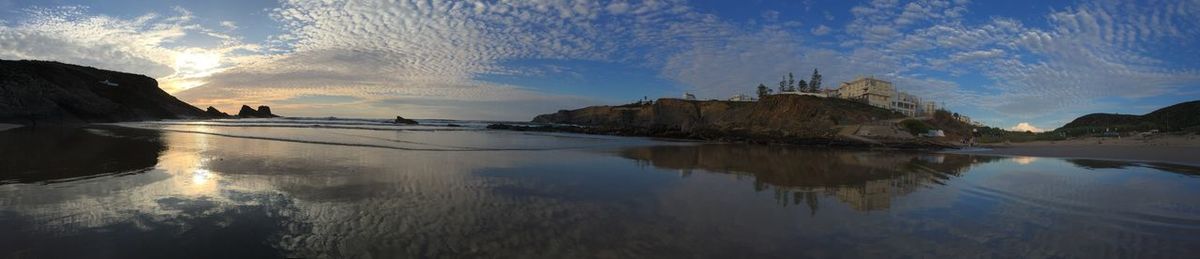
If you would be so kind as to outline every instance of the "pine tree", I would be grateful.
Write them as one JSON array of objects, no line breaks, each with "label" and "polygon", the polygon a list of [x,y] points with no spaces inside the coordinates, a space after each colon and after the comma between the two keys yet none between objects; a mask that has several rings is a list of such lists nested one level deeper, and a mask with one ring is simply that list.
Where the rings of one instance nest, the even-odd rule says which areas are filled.
[{"label": "pine tree", "polygon": [[757,87],[757,93],[760,99],[770,94],[770,89],[763,84],[759,83],[761,84]]},{"label": "pine tree", "polygon": [[811,92],[815,92],[820,91],[821,87],[821,83],[822,77],[819,73],[817,69],[814,69],[813,75],[812,76],[809,82],[809,88]]},{"label": "pine tree", "polygon": [[789,71],[787,78],[788,87],[788,91],[796,91],[797,89],[795,86],[796,81],[795,80],[793,74],[790,72]]},{"label": "pine tree", "polygon": [[807,92],[809,91],[809,87],[807,82],[805,80],[801,79],[802,80],[799,80],[796,88],[800,90],[801,91]]},{"label": "pine tree", "polygon": [[778,89],[780,93],[787,91],[787,88],[786,77],[781,77],[781,81],[779,83],[779,89]]}]

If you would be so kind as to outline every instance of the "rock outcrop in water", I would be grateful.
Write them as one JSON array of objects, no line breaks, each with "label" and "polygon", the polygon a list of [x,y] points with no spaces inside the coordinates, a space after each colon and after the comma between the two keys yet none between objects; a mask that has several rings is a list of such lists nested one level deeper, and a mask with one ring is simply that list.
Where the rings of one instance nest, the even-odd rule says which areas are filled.
[{"label": "rock outcrop in water", "polygon": [[756,102],[712,101],[702,101],[675,99],[660,99],[650,104],[636,104],[617,106],[596,106],[573,110],[562,110],[552,114],[539,115],[533,119],[534,123],[566,124],[579,125],[584,127],[557,126],[535,127],[507,126],[514,130],[553,131],[695,139],[762,143],[781,143],[827,145],[860,145],[867,143],[898,147],[923,147],[944,145],[912,138],[891,139],[887,136],[879,136],[875,139],[863,139],[844,132],[848,127],[860,127],[864,125],[887,124],[879,127],[891,130],[891,120],[903,118],[901,114],[888,110],[849,100],[795,95],[773,95]]},{"label": "rock outcrop in water", "polygon": [[240,118],[274,118],[279,116],[272,113],[269,106],[260,106],[257,110],[247,105],[243,105],[240,109],[237,116]]},{"label": "rock outcrop in water", "polygon": [[396,116],[394,123],[399,124],[403,124],[414,125],[419,124],[417,121],[409,119],[404,118],[401,116]]},{"label": "rock outcrop in water", "polygon": [[48,61],[20,61],[0,60],[0,123],[37,124],[69,124],[167,119],[187,119],[210,118],[204,111],[181,101],[159,88],[155,79],[141,75],[103,70],[94,68]]},{"label": "rock outcrop in water", "polygon": [[226,113],[220,111],[214,107],[210,106],[205,110],[205,113],[211,118],[232,118],[232,116]]}]

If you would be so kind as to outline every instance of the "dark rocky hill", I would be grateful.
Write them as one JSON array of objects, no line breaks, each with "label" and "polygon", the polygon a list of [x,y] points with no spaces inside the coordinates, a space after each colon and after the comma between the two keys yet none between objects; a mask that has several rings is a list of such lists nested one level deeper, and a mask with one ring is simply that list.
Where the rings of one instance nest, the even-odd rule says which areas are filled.
[{"label": "dark rocky hill", "polygon": [[1068,123],[1055,131],[1069,131],[1092,130],[1114,129],[1119,131],[1144,130],[1158,129],[1164,131],[1176,131],[1200,127],[1200,101],[1191,101],[1173,105],[1142,115],[1095,113],[1082,116]]},{"label": "dark rocky hill", "polygon": [[793,95],[773,95],[756,102],[702,101],[675,99],[660,99],[651,104],[637,104],[617,106],[595,106],[572,110],[564,110],[551,114],[539,115],[532,120],[537,123],[575,124],[603,129],[615,129],[619,132],[631,132],[626,135],[639,135],[665,137],[738,141],[803,143],[809,141],[827,141],[837,137],[839,125],[859,124],[904,117],[897,113],[850,100]]},{"label": "dark rocky hill", "polygon": [[18,61],[0,60],[0,122],[24,124],[67,124],[172,119],[209,118],[205,111],[183,102],[160,89],[155,79],[141,75],[104,70],[88,67],[48,61]]}]

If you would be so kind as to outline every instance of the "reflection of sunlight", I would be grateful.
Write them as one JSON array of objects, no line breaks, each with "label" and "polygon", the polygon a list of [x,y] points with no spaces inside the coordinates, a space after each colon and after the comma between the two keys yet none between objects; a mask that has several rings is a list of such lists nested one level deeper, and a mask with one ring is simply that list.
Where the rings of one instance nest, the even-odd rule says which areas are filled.
[{"label": "reflection of sunlight", "polygon": [[[169,147],[160,157],[158,167],[172,176],[171,181],[172,192],[188,196],[213,196],[218,192],[220,176],[218,172],[213,172],[207,168],[206,159],[203,154],[207,146],[207,135],[199,134],[167,134],[167,143],[177,143],[182,145]],[[191,146],[197,148],[183,148],[183,146]]]},{"label": "reflection of sunlight", "polygon": [[211,172],[209,170],[203,169],[196,169],[192,174],[192,181],[193,185],[202,185],[208,181],[210,177]]},{"label": "reflection of sunlight", "polygon": [[1016,157],[1012,160],[1021,165],[1027,165],[1037,160],[1037,158],[1035,157],[1019,156],[1021,157]]}]

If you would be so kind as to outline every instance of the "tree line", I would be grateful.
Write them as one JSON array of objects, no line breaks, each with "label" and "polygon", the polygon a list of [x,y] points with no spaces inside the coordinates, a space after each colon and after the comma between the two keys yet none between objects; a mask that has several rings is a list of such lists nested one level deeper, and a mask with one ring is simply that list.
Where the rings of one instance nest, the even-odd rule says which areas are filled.
[{"label": "tree line", "polygon": [[[788,92],[796,92],[815,93],[821,91],[822,81],[822,76],[817,69],[814,69],[809,81],[802,80],[796,81],[794,75],[790,72],[785,76],[783,76],[778,88],[779,93]],[[757,93],[760,99],[761,98],[775,93],[774,90],[768,87],[764,84],[760,83],[757,87]]]}]

